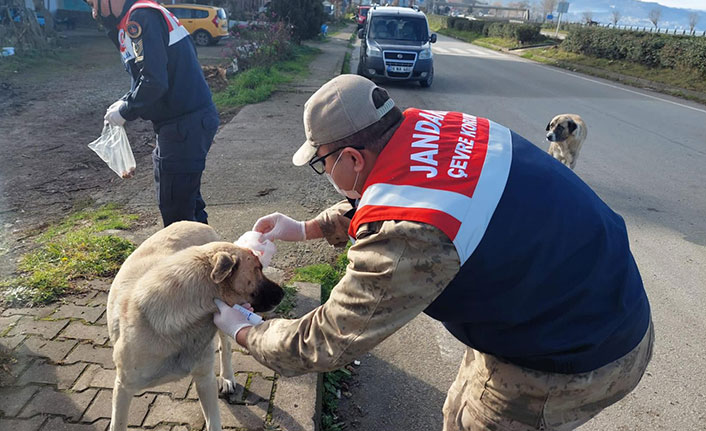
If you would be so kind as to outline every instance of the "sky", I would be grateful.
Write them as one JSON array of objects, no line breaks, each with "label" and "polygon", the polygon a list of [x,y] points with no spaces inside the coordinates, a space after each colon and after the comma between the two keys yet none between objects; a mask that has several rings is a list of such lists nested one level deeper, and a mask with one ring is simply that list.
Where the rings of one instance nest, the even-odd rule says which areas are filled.
[{"label": "sky", "polygon": [[706,11],[706,0],[650,0],[664,6],[680,8],[694,9],[698,10],[702,10]]}]

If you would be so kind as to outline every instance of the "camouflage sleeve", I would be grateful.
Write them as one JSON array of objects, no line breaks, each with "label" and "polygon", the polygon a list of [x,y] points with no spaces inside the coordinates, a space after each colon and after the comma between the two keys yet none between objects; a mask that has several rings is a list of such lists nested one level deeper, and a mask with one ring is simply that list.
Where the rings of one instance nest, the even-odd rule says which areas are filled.
[{"label": "camouflage sleeve", "polygon": [[345,246],[349,240],[348,233],[348,229],[351,219],[344,215],[353,208],[347,200],[342,200],[322,212],[314,219],[318,224],[325,238],[329,244],[336,246]]},{"label": "camouflage sleeve", "polygon": [[251,353],[257,360],[285,376],[292,376],[310,372],[321,372],[337,369],[371,349],[403,326],[424,310],[443,290],[459,271],[459,258],[451,241],[438,229],[429,225],[405,221],[387,221],[362,225],[358,232],[358,239],[348,252],[349,265],[343,278],[334,288],[328,301],[299,319],[273,319],[251,329],[247,337],[247,344]]}]

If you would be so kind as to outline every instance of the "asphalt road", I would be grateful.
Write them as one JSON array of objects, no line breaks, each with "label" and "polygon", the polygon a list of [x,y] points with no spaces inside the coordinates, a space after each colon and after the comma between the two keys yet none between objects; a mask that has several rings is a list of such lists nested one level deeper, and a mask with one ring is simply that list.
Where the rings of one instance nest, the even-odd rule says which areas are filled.
[{"label": "asphalt road", "polygon": [[[555,114],[579,113],[587,123],[588,135],[575,171],[627,222],[633,253],[639,266],[650,299],[657,336],[654,359],[637,390],[579,429],[583,431],[636,430],[706,430],[706,290],[706,106],[550,67],[440,36],[434,47],[435,80],[431,88],[425,90],[414,84],[380,84],[389,90],[398,105],[443,110],[457,110],[489,118],[511,128],[545,150],[549,146],[544,138],[546,125]],[[351,398],[343,398],[341,412],[356,430],[440,430],[441,408],[447,390],[456,373],[464,349],[439,324],[422,315],[362,359],[359,378]],[[351,69],[356,68],[357,49]]]}]

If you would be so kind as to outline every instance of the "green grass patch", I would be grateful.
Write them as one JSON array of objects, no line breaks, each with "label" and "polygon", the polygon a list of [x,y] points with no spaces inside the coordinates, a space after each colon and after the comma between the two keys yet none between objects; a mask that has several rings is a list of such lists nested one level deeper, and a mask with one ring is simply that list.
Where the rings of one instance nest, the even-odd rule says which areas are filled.
[{"label": "green grass patch", "polygon": [[524,58],[569,69],[576,65],[589,67],[651,81],[669,86],[706,93],[706,81],[694,70],[685,70],[661,68],[653,68],[632,62],[616,60],[603,59],[565,51],[559,48],[538,48],[528,50],[523,54]]},{"label": "green grass patch", "polygon": [[15,73],[20,73],[29,70],[36,71],[34,70],[50,69],[55,72],[58,68],[67,68],[67,61],[70,57],[66,50],[46,51],[38,51],[32,50],[30,51],[18,51],[15,55],[6,57],[0,57],[0,76],[6,76]]},{"label": "green grass patch", "polygon": [[112,229],[128,229],[137,218],[136,215],[123,213],[120,208],[114,205],[108,205],[97,209],[82,210],[69,216],[61,222],[51,226],[37,237],[37,248],[21,257],[18,266],[20,275],[0,283],[4,303],[11,306],[39,304],[50,302],[71,288],[74,280],[113,276],[118,270],[120,266],[135,248],[133,243],[120,237],[100,233]]},{"label": "green grass patch", "polygon": [[294,47],[294,58],[266,67],[254,67],[236,75],[230,80],[228,85],[224,90],[213,93],[213,100],[218,109],[235,108],[250,104],[257,103],[267,100],[280,84],[291,82],[295,78],[308,73],[308,65],[315,56],[321,52],[319,49],[302,45]]},{"label": "green grass patch", "polygon": [[327,301],[333,288],[338,283],[345,273],[348,263],[347,250],[339,255],[333,265],[325,264],[316,264],[296,269],[292,281],[297,281],[317,283],[321,284],[321,299],[322,303]]}]

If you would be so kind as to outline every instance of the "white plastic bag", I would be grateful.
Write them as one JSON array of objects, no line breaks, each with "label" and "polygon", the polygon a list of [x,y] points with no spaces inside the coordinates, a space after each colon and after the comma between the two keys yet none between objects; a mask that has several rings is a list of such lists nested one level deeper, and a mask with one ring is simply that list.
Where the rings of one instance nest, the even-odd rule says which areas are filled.
[{"label": "white plastic bag", "polygon": [[132,178],[136,167],[136,164],[124,127],[120,126],[115,126],[105,123],[101,136],[97,139],[89,144],[88,147],[98,154],[105,163],[122,178]]},{"label": "white plastic bag", "polygon": [[235,245],[241,247],[249,249],[258,257],[263,267],[263,268],[268,267],[271,260],[276,251],[276,246],[272,241],[268,240],[263,241],[261,233],[256,231],[248,231],[241,235],[241,236],[235,243]]}]

